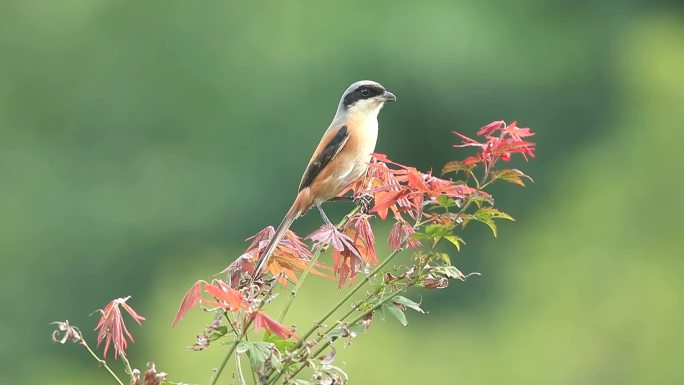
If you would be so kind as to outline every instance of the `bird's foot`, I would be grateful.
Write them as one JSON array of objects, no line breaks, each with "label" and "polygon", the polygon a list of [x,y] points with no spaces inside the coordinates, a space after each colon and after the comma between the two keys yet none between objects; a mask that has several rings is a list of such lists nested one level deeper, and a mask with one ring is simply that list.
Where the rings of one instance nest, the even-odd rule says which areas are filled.
[{"label": "bird's foot", "polygon": [[354,198],[354,202],[361,208],[361,213],[365,214],[369,212],[371,207],[371,203],[373,202],[373,195],[369,194],[363,194]]}]

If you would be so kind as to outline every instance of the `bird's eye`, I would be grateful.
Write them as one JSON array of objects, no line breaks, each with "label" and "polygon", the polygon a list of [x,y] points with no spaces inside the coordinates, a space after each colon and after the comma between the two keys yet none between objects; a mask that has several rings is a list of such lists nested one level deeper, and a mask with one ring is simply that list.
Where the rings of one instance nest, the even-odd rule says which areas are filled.
[{"label": "bird's eye", "polygon": [[365,88],[361,90],[360,93],[362,96],[366,97],[370,96],[370,90],[366,88]]}]

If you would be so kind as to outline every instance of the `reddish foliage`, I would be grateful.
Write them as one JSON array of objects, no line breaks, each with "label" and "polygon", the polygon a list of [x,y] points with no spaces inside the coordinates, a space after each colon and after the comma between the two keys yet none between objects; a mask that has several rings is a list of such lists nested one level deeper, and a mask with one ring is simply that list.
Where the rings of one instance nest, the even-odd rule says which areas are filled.
[{"label": "reddish foliage", "polygon": [[[453,198],[464,198],[476,191],[463,184],[457,184],[452,181],[437,178],[429,173],[423,173],[414,168],[390,161],[385,154],[372,154],[378,162],[369,165],[378,172],[376,172],[377,183],[375,188],[370,191],[374,193],[375,205],[371,212],[376,212],[382,219],[386,219],[389,209],[393,211],[396,217],[400,218],[402,212],[406,212],[411,217],[415,219],[422,215],[422,210],[425,199],[436,199],[440,194]],[[388,168],[387,163],[400,168]]]},{"label": "reddish foliage", "polygon": [[402,220],[397,220],[394,224],[390,233],[389,241],[389,245],[390,249],[394,251],[399,250],[402,246],[403,240],[406,241],[408,246],[412,248],[417,248],[421,245],[420,241],[412,239],[412,237],[415,232],[412,226],[406,222]]},{"label": "reddish foliage", "polygon": [[348,248],[341,250],[333,249],[333,261],[334,271],[338,278],[338,289],[342,288],[348,278],[351,285],[354,281],[356,276],[364,264],[361,254],[366,254],[366,248],[360,243],[355,245],[355,248]]},{"label": "reddish foliage", "polygon": [[325,224],[305,238],[320,244],[330,244],[333,248],[335,250],[341,251],[345,249],[354,249],[353,241],[350,237],[338,230],[335,226]]},{"label": "reddish foliage", "polygon": [[293,337],[299,340],[299,337],[291,330],[274,320],[264,313],[260,311],[255,312],[250,314],[249,318],[253,318],[254,329],[257,330],[263,329],[270,333],[280,336],[282,338],[287,339]]},{"label": "reddish foliage", "polygon": [[184,297],[179,308],[175,317],[172,323],[172,327],[175,327],[176,323],[182,319],[187,312],[198,304],[201,298],[202,285],[208,284],[203,280],[198,280],[193,284]]},{"label": "reddish foliage", "polygon": [[134,341],[132,334],[126,328],[120,308],[123,307],[126,312],[139,324],[146,319],[141,316],[131,307],[126,303],[132,296],[127,297],[115,299],[109,302],[104,308],[100,310],[102,314],[95,330],[99,329],[97,341],[98,347],[103,340],[105,341],[104,354],[105,358],[109,347],[113,342],[115,360],[120,355],[124,355],[128,344],[126,337],[132,342]]},{"label": "reddish foliage", "polygon": [[512,122],[508,127],[504,121],[495,121],[479,129],[477,135],[484,136],[487,140],[481,143],[458,132],[454,131],[453,133],[461,138],[464,143],[453,147],[477,147],[480,151],[477,155],[465,159],[464,162],[468,167],[482,161],[489,170],[499,159],[505,161],[509,161],[512,154],[519,153],[527,160],[527,156],[534,157],[535,143],[523,139],[535,135],[528,127],[521,128],[517,126],[517,122]]},{"label": "reddish foliage", "polygon": [[365,261],[370,264],[379,264],[375,249],[375,237],[370,223],[370,219],[372,216],[364,214],[358,214],[349,220],[347,227],[353,229],[353,234],[352,238],[355,245],[362,241],[365,251],[365,252],[360,253]]},{"label": "reddish foliage", "polygon": [[240,256],[222,271],[218,274],[226,274],[230,283],[230,287],[238,287],[243,274],[252,275],[255,269],[255,265],[256,259],[251,253],[245,253]]},{"label": "reddish foliage", "polygon": [[[333,249],[333,271],[338,277],[338,288],[341,288],[349,278],[351,283],[364,264],[371,263],[377,264],[378,262],[374,252],[374,237],[371,231],[362,223],[366,220],[361,219],[360,230],[347,226],[345,233],[341,232],[331,225],[324,225],[313,233],[306,237],[320,244],[330,244]],[[369,252],[368,244],[372,245],[373,251]]]},{"label": "reddish foliage", "polygon": [[[265,270],[274,276],[280,276],[279,282],[285,286],[288,279],[298,283],[296,272],[304,270],[311,258],[311,253],[300,237],[290,230],[288,230],[267,262]],[[246,252],[223,271],[230,274],[232,287],[237,287],[241,273],[253,274],[254,266],[260,255],[264,252],[275,233],[274,227],[268,226],[255,235],[247,239],[252,241],[249,246]],[[313,268],[310,273],[324,277],[329,278],[329,276]],[[325,267],[316,263],[316,267]]]},{"label": "reddish foliage", "polygon": [[244,298],[243,294],[239,291],[232,288],[222,281],[216,279],[210,284],[205,284],[205,292],[216,299],[216,301],[210,301],[202,300],[203,303],[213,306],[220,307],[230,312],[236,312],[242,310],[247,309],[248,305]]}]

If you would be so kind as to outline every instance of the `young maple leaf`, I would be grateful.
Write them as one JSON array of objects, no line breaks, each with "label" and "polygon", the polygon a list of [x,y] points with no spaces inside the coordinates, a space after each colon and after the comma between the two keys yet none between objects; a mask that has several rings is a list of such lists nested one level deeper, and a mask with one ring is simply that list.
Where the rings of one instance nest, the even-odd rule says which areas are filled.
[{"label": "young maple leaf", "polygon": [[[266,264],[265,270],[274,276],[280,277],[279,281],[284,287],[287,283],[288,279],[294,282],[298,282],[296,272],[305,270],[311,258],[311,253],[301,238],[289,229],[281,240]],[[253,272],[254,266],[260,255],[264,252],[275,233],[273,227],[269,226],[247,240],[252,241],[249,247],[242,257],[249,261],[249,265]],[[314,268],[311,273],[320,276],[330,278],[330,277]],[[315,267],[321,268],[323,265],[317,263]]]},{"label": "young maple leaf", "polygon": [[125,356],[125,351],[128,344],[126,337],[132,342],[134,341],[133,335],[126,328],[120,308],[123,307],[126,312],[139,324],[146,319],[141,316],[126,302],[132,297],[128,297],[115,299],[111,301],[101,310],[101,317],[95,329],[98,333],[97,343],[98,347],[104,339],[105,343],[104,352],[103,356],[106,357],[110,343],[113,343],[114,349],[114,358],[116,359],[120,355]]},{"label": "young maple leaf", "polygon": [[179,308],[175,317],[172,323],[172,327],[175,327],[176,323],[182,319],[187,312],[193,308],[200,302],[203,285],[207,285],[207,282],[203,280],[198,280],[193,284],[184,297]]},{"label": "young maple leaf", "polygon": [[421,244],[420,241],[413,239],[413,235],[415,232],[414,228],[409,224],[403,220],[397,220],[394,224],[391,230],[389,238],[389,248],[394,251],[399,250],[402,246],[404,239],[407,243],[407,246],[414,249],[418,248]]},{"label": "young maple leaf", "polygon": [[284,339],[289,339],[287,338],[293,337],[298,340],[300,339],[294,332],[271,318],[267,315],[261,311],[255,311],[248,316],[253,319],[254,330],[258,330],[263,329],[270,333],[277,335]]},{"label": "young maple leaf", "polygon": [[[423,173],[412,167],[405,166],[389,160],[385,155],[375,154],[379,161],[372,165],[380,175],[372,191],[375,195],[375,204],[371,212],[376,213],[385,220],[390,209],[399,220],[402,213],[406,213],[413,219],[419,219],[423,214],[423,204],[426,199],[435,199],[442,194],[454,198],[463,198],[473,193],[475,190],[463,184],[457,184],[452,181],[438,178],[432,175],[431,172]],[[387,163],[400,168],[398,169],[388,168]]]},{"label": "young maple leaf", "polygon": [[365,214],[358,214],[349,220],[347,227],[352,229],[353,233],[352,239],[355,245],[362,241],[366,253],[360,253],[364,258],[365,261],[370,264],[379,264],[375,249],[375,237],[370,223],[370,219],[372,216]]},{"label": "young maple leaf", "polygon": [[[464,164],[468,165],[472,165],[482,161],[490,169],[497,160],[509,161],[512,154],[519,153],[527,160],[527,156],[534,157],[535,143],[522,139],[535,135],[528,127],[518,127],[515,121],[508,125],[503,121],[495,121],[481,128],[476,134],[486,137],[487,141],[483,143],[477,141],[455,131],[452,132],[462,139],[462,144],[452,146],[457,148],[468,147],[478,147],[480,151],[476,156],[467,158]],[[498,132],[498,136],[494,135]]]},{"label": "young maple leaf", "polygon": [[214,279],[211,284],[205,284],[204,286],[205,292],[215,298],[217,301],[212,301],[202,300],[202,303],[208,304],[208,305],[220,307],[230,312],[236,312],[242,310],[247,309],[248,305],[242,293],[237,290],[232,288],[222,281],[217,279]]},{"label": "young maple leaf", "polygon": [[343,287],[348,279],[351,285],[354,281],[358,273],[364,265],[364,261],[360,255],[366,254],[365,246],[359,243],[355,247],[356,252],[352,252],[352,249],[347,249],[339,250],[333,249],[333,269],[338,278],[338,290]]},{"label": "young maple leaf", "polygon": [[319,244],[329,244],[336,250],[341,251],[347,248],[353,249],[354,247],[353,242],[349,236],[341,232],[333,225],[325,224],[318,229],[307,236],[306,239],[309,239]]},{"label": "young maple leaf", "polygon": [[[364,238],[372,236],[372,232],[363,236],[355,236],[353,240],[349,234],[341,232],[334,226],[330,225],[323,225],[317,230],[306,237],[319,244],[328,244],[332,246],[333,250],[333,271],[338,277],[338,288],[341,288],[349,278],[351,282],[358,273],[363,265],[372,261],[372,263],[378,263],[377,259],[374,254],[370,255],[367,247]],[[347,227],[344,232],[353,233],[355,229]],[[374,247],[374,236],[371,243]]]},{"label": "young maple leaf", "polygon": [[253,254],[249,252],[243,254],[235,260],[228,266],[217,275],[226,274],[230,283],[230,286],[235,288],[239,286],[240,280],[244,273],[245,274],[251,276],[255,269],[255,264],[256,260]]},{"label": "young maple leaf", "polygon": [[494,121],[490,123],[478,130],[476,134],[480,136],[490,136],[494,134],[495,132],[500,130],[504,127],[506,126],[505,121],[501,120],[497,121]]}]

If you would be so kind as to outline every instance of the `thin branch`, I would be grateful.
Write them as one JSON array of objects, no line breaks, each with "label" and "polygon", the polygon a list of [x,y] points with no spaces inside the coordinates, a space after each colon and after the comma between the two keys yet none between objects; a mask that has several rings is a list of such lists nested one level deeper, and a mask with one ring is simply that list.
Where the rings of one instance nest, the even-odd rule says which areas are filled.
[{"label": "thin branch", "polygon": [[105,368],[109,373],[115,380],[119,385],[124,385],[122,381],[113,371],[108,365],[106,361],[105,360],[98,357],[95,353],[89,346],[84,339],[81,339],[81,343],[91,355],[98,363],[101,367]]},{"label": "thin branch", "polygon": [[235,353],[236,357],[236,364],[239,378],[240,382],[241,385],[246,385],[245,379],[242,370],[240,358],[240,354],[237,352]]},{"label": "thin branch", "polygon": [[[402,292],[406,290],[407,287],[396,290],[386,298],[378,303],[372,307],[367,311],[358,316],[349,322],[349,326],[352,326],[360,321],[368,315],[372,313],[386,303],[390,301]],[[328,339],[313,355],[313,357],[316,357],[322,353],[326,348],[332,344],[332,340]],[[305,361],[289,378],[294,378],[306,365]],[[281,377],[282,373],[281,371],[281,375],[276,376],[269,384],[274,384]]]},{"label": "thin branch", "polygon": [[[250,327],[255,317],[248,317],[248,313],[245,317],[248,318],[239,337],[232,343],[230,348],[217,370],[215,374],[212,378],[209,385],[215,385],[222,372],[235,351],[239,343],[245,338]],[[258,312],[265,305],[266,301],[265,299],[269,297],[273,291],[276,285],[277,279],[275,279],[272,284],[268,292],[261,303],[257,309]]]}]

